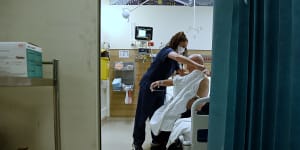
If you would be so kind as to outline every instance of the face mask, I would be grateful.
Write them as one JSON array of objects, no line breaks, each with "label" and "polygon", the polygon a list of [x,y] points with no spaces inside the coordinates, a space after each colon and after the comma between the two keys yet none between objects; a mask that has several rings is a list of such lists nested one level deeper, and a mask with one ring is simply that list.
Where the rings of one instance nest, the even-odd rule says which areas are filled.
[{"label": "face mask", "polygon": [[178,46],[177,50],[179,54],[183,54],[185,50],[185,48],[180,46]]}]

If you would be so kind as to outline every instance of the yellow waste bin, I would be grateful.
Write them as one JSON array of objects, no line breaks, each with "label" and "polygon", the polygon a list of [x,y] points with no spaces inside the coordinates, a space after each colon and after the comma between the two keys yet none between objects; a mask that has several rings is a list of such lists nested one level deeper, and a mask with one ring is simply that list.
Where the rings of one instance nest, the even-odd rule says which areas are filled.
[{"label": "yellow waste bin", "polygon": [[101,69],[100,73],[101,75],[100,74],[101,80],[108,80],[109,76],[109,58],[107,57],[101,57],[100,61]]}]

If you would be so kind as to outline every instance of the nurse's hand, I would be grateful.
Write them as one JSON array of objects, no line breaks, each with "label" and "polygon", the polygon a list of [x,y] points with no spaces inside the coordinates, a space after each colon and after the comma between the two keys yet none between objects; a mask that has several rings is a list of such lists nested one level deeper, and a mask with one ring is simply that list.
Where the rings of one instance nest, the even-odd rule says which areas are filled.
[{"label": "nurse's hand", "polygon": [[151,83],[150,88],[151,91],[153,92],[156,87],[159,88],[160,86],[160,81],[154,81],[156,82]]}]

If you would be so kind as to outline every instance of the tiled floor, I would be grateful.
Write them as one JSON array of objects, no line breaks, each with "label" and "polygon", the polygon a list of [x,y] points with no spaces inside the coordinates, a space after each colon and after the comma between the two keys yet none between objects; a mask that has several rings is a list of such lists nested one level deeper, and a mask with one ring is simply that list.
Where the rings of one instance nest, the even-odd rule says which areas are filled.
[{"label": "tiled floor", "polygon": [[[133,141],[132,139],[133,125],[133,118],[107,118],[101,121],[102,128],[101,126],[102,138],[102,150],[131,150],[131,146]],[[145,150],[150,150],[151,136],[149,126],[147,123],[146,132],[146,141],[145,141],[143,146]]]}]

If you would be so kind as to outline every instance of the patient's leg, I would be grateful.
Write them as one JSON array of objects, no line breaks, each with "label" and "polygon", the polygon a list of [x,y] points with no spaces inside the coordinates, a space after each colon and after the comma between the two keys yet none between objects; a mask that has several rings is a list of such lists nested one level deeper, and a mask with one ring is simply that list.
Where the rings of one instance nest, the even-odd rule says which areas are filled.
[{"label": "patient's leg", "polygon": [[191,111],[192,110],[188,109],[183,113],[181,114],[181,118],[187,118],[191,117]]},{"label": "patient's leg", "polygon": [[156,140],[156,143],[152,143],[151,148],[151,150],[164,150],[166,149],[166,145],[168,141],[170,134],[172,133],[168,131],[161,131],[158,136],[155,136]]}]

